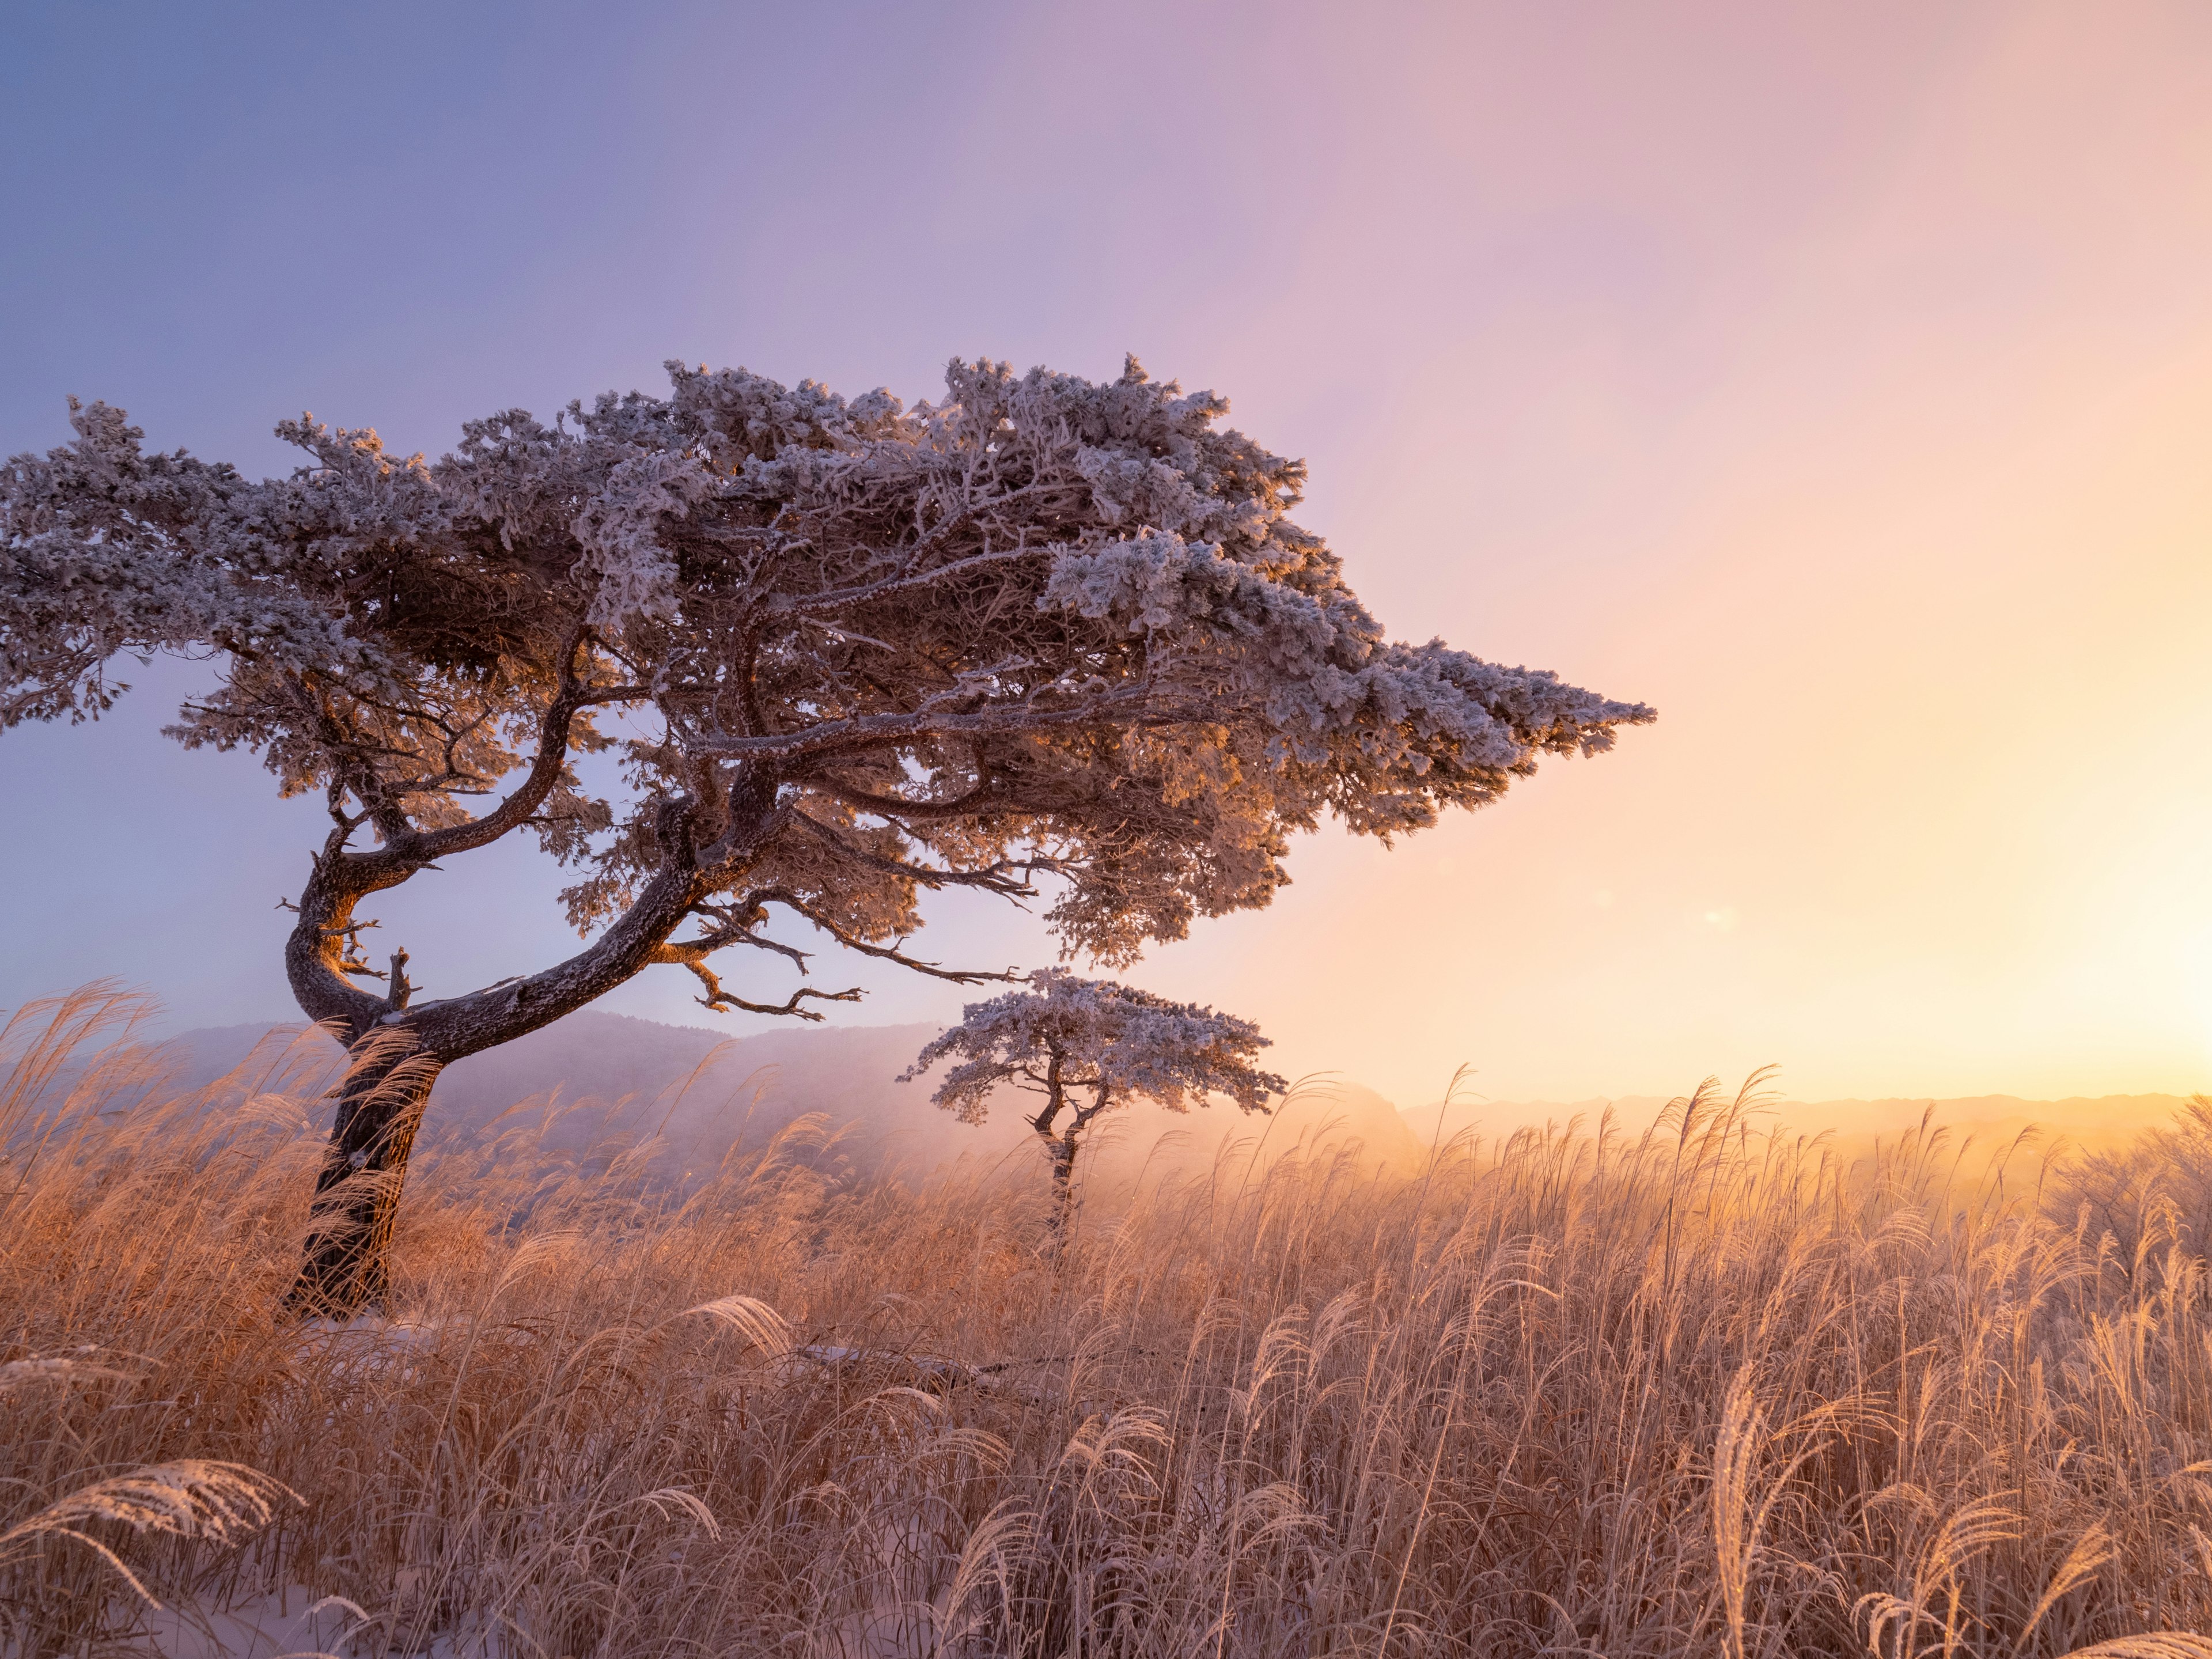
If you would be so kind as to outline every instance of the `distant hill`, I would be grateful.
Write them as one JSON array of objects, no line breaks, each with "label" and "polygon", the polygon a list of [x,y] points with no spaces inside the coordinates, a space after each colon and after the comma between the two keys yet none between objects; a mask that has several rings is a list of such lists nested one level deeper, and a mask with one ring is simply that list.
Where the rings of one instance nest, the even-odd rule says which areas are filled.
[{"label": "distant hill", "polygon": [[[732,1040],[713,1030],[585,1010],[532,1035],[450,1066],[435,1085],[423,1129],[426,1143],[481,1134],[518,1107],[549,1121],[544,1145],[578,1157],[665,1138],[642,1165],[666,1179],[712,1170],[733,1147],[756,1147],[804,1115],[823,1113],[838,1134],[833,1154],[860,1171],[923,1177],[963,1160],[984,1165],[1041,1160],[1022,1115],[1029,1097],[1008,1090],[981,1126],[963,1125],[931,1103],[931,1081],[895,1081],[938,1026],[800,1027]],[[1246,1116],[1224,1103],[1182,1115],[1140,1103],[1097,1124],[1088,1158],[1091,1175],[1113,1180],[1200,1168],[1241,1141],[1245,1156],[1261,1164],[1303,1145],[1357,1146],[1359,1168],[1413,1167],[1422,1150],[1391,1102],[1355,1084],[1307,1091],[1267,1116]],[[264,1068],[286,1045],[334,1078],[337,1049],[300,1028],[252,1025],[194,1030],[174,1042],[179,1085],[199,1087],[252,1060]]]}]

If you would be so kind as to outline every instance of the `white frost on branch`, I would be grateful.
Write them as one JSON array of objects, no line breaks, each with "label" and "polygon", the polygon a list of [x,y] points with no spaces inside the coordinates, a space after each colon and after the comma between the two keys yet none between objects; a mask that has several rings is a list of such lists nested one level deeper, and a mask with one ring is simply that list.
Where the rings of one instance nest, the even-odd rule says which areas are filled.
[{"label": "white frost on branch", "polygon": [[605,484],[588,500],[570,526],[584,553],[579,567],[588,573],[594,592],[586,618],[592,626],[613,629],[633,618],[673,621],[678,606],[676,565],[660,538],[663,518],[684,516],[693,504],[714,492],[718,482],[703,464],[682,453],[648,451],[615,464],[607,472]]},{"label": "white frost on branch", "polygon": [[1253,1057],[1270,1042],[1254,1024],[1200,1005],[1176,1002],[1116,981],[1086,979],[1054,968],[1030,975],[1029,988],[965,1006],[962,1022],[928,1043],[900,1080],[912,1081],[947,1059],[955,1060],[932,1098],[967,1123],[984,1121],[991,1097],[1005,1085],[1090,1097],[1073,1103],[1084,1116],[1145,1098],[1181,1113],[1218,1093],[1246,1111],[1258,1110],[1287,1086],[1284,1079],[1252,1065]]},{"label": "white frost on branch", "polygon": [[15,455],[0,471],[0,730],[25,720],[97,716],[122,687],[105,673],[114,656],[213,647],[235,654],[319,659],[359,672],[370,659],[337,617],[301,593],[288,576],[282,524],[240,507],[259,488],[277,495],[315,488],[339,503],[338,528],[356,536],[396,495],[423,483],[417,463],[398,464],[398,485],[382,489],[393,467],[371,434],[314,432],[346,470],[336,483],[249,486],[227,466],[210,466],[183,454],[147,456],[122,410],[70,403],[75,441],[43,456]]}]

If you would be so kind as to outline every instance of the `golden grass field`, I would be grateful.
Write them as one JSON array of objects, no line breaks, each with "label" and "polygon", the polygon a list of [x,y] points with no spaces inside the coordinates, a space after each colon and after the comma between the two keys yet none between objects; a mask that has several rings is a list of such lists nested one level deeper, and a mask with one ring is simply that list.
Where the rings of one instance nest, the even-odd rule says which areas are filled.
[{"label": "golden grass field", "polygon": [[1417,1176],[1369,1176],[1327,1152],[1146,1192],[1122,1211],[1094,1203],[1061,1257],[1045,1249],[1041,1168],[910,1188],[842,1178],[808,1124],[680,1195],[534,1158],[526,1116],[495,1146],[424,1147],[406,1189],[389,1321],[307,1330],[281,1318],[327,1109],[265,1060],[210,1091],[166,1100],[135,1049],[72,1071],[135,1007],[97,990],[17,1017],[0,1085],[0,1644],[11,1654],[233,1650],[249,1626],[309,1632],[258,1650],[522,1656],[863,1655],[2100,1655],[2203,1659],[2212,1627],[2212,1108],[2098,1160],[1952,1144],[1935,1127],[1852,1163],[1764,1128],[1752,1102],[1700,1091],[1635,1138],[1601,1127],[1444,1146]]}]

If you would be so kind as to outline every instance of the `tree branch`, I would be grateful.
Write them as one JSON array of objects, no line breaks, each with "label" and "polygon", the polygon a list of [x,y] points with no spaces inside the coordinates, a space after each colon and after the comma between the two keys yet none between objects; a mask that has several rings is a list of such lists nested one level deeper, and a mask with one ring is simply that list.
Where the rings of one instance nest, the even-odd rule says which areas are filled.
[{"label": "tree branch", "polygon": [[904,939],[890,946],[882,946],[860,939],[793,894],[778,890],[765,890],[760,896],[763,902],[781,903],[836,939],[841,945],[861,954],[891,962],[922,975],[965,985],[989,982],[1013,982],[1023,977],[1013,969],[1003,972],[949,969],[908,957],[897,947]]},{"label": "tree branch", "polygon": [[[1053,552],[1055,544],[1044,543],[979,553],[924,572],[907,574],[794,599],[783,599],[777,608],[785,616],[810,617],[848,605],[895,596],[976,570]],[[927,549],[929,541],[946,539],[951,532],[975,521],[972,509],[927,538],[915,550],[916,556]],[[1002,499],[1012,501],[1033,491],[1034,486]]]},{"label": "tree branch", "polygon": [[1155,726],[1220,720],[1226,712],[1219,700],[1194,697],[1155,702],[1148,687],[1135,686],[1102,694],[1064,708],[992,708],[968,714],[933,713],[865,716],[822,722],[803,732],[773,736],[702,738],[689,745],[694,752],[726,758],[760,758],[786,762],[910,744],[923,738],[954,736],[980,737],[1023,734],[1090,726]]},{"label": "tree branch", "polygon": [[792,811],[789,817],[825,842],[840,856],[884,873],[897,876],[933,890],[946,886],[975,887],[1006,896],[1032,896],[1036,891],[1027,880],[1011,881],[1003,872],[1058,867],[1051,860],[1002,861],[979,871],[945,870],[913,865],[853,847],[829,826],[803,812]]},{"label": "tree branch", "polygon": [[691,960],[682,963],[698,977],[708,994],[694,1000],[713,1011],[738,1011],[769,1015],[788,1016],[818,1024],[823,1016],[799,1006],[804,999],[847,1002],[860,1000],[862,994],[859,987],[832,994],[802,986],[782,1005],[764,1005],[734,996],[725,990],[711,969],[703,961]]},{"label": "tree branch", "polygon": [[1069,1127],[1069,1133],[1079,1132],[1106,1110],[1111,1103],[1108,1084],[1102,1079],[1095,1082],[1096,1096],[1094,1103],[1088,1108],[1078,1107]]},{"label": "tree branch", "polygon": [[694,907],[694,914],[713,920],[720,925],[690,939],[671,942],[672,947],[697,950],[701,954],[742,945],[773,951],[790,958],[803,974],[806,970],[812,954],[795,946],[760,935],[754,928],[763,915],[764,900],[758,894],[749,894],[738,905],[727,906],[703,904]]},{"label": "tree branch", "polygon": [[592,688],[584,687],[573,678],[574,655],[585,641],[580,629],[565,653],[560,687],[541,719],[538,750],[526,779],[492,811],[471,822],[430,832],[410,832],[403,849],[407,855],[428,860],[483,847],[526,823],[558,784],[568,764],[569,732],[575,715],[587,707],[642,698],[650,695],[649,688],[630,684]]},{"label": "tree branch", "polygon": [[872,793],[847,784],[826,773],[816,773],[805,781],[810,785],[819,787],[843,803],[880,816],[923,819],[945,819],[981,815],[992,811],[1009,811],[1024,810],[1022,804],[1008,797],[1000,787],[997,775],[987,770],[981,781],[959,796],[943,801],[916,801]]}]

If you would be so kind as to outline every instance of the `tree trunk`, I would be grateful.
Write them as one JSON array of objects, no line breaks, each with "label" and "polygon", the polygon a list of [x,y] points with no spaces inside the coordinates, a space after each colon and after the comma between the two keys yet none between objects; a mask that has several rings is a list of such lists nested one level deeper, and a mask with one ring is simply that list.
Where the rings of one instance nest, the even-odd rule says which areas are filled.
[{"label": "tree trunk", "polygon": [[1078,1149],[1077,1126],[1071,1123],[1067,1132],[1050,1141],[1052,1195],[1049,1229],[1055,1253],[1066,1243],[1072,1205],[1072,1176]]},{"label": "tree trunk", "polygon": [[301,1270],[286,1299],[287,1307],[305,1316],[343,1319],[383,1306],[390,1291],[389,1245],[409,1155],[433,1084],[443,1065],[405,1031],[379,1030],[354,1046],[314,1194]]}]

